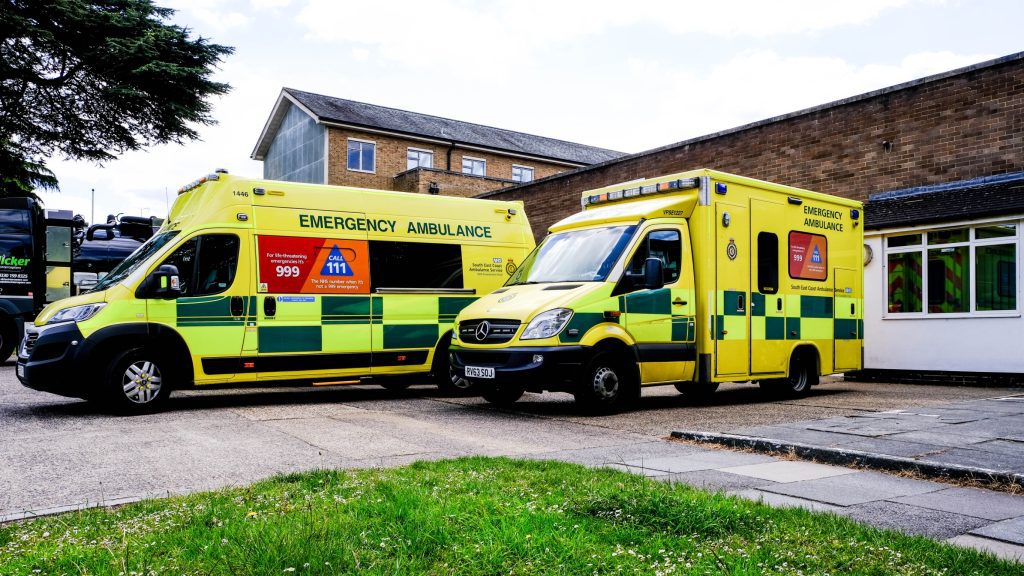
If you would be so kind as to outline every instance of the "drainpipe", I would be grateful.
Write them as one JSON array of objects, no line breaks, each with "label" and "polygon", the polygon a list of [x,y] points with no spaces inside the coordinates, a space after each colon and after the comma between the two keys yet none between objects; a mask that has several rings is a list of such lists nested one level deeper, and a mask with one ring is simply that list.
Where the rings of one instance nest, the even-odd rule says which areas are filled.
[{"label": "drainpipe", "polygon": [[453,140],[450,144],[446,153],[446,171],[451,172],[452,153],[455,146],[455,142]]}]

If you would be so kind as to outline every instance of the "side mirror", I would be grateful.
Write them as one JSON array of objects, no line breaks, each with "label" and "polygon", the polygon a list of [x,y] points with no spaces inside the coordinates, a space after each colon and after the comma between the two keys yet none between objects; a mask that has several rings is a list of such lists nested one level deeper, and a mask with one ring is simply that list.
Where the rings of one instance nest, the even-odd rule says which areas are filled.
[{"label": "side mirror", "polygon": [[657,258],[649,258],[645,261],[644,268],[644,287],[648,289],[659,289],[664,286],[663,269],[663,261]]},{"label": "side mirror", "polygon": [[150,274],[141,286],[144,297],[164,299],[175,299],[182,296],[182,292],[179,274],[177,267],[173,265],[166,264],[160,266]]}]

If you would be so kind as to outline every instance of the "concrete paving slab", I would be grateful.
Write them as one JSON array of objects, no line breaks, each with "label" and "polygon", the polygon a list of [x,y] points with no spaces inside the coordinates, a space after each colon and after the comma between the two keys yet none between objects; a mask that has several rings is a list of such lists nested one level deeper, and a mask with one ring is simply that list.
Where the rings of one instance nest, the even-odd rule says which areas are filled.
[{"label": "concrete paving slab", "polygon": [[700,489],[717,492],[736,491],[751,488],[756,488],[773,484],[774,482],[758,478],[725,472],[718,470],[699,470],[697,471],[687,472],[657,477],[658,480],[685,484]]},{"label": "concrete paving slab", "polygon": [[998,436],[991,434],[977,433],[968,435],[952,433],[944,428],[942,429],[910,432],[894,434],[886,437],[889,440],[915,442],[932,445],[953,447],[974,445],[983,442],[994,440]]},{"label": "concrete paving slab", "polygon": [[1024,466],[1021,458],[1024,454],[1001,453],[984,451],[974,448],[957,448],[951,447],[944,451],[921,459],[944,464],[949,464],[1002,472],[1019,472]]},{"label": "concrete paving slab", "polygon": [[933,482],[908,479],[875,472],[862,471],[844,475],[774,485],[763,488],[766,491],[808,499],[839,506],[847,506],[911,495],[937,491],[943,489],[944,485]]},{"label": "concrete paving slab", "polygon": [[1024,545],[1024,517],[1018,517],[987,525],[971,531],[970,534],[1000,540],[1018,545]]},{"label": "concrete paving slab", "polygon": [[666,456],[681,456],[690,454],[707,452],[707,450],[691,445],[659,440],[645,440],[629,444],[625,444],[577,449],[546,451],[522,456],[528,459],[557,460],[577,463],[585,465],[601,465],[613,463],[621,464],[628,460]]},{"label": "concrete paving slab", "polygon": [[630,466],[614,463],[609,463],[602,466],[628,473],[653,478],[670,475],[669,472],[652,468],[637,466]]},{"label": "concrete paving slab", "polygon": [[862,451],[877,454],[882,454],[901,457],[921,457],[943,451],[949,447],[921,443],[896,440],[885,438],[862,438],[843,445],[842,448]]},{"label": "concrete paving slab", "polygon": [[656,457],[652,458],[627,460],[623,464],[631,467],[648,468],[673,473],[748,465],[761,464],[775,462],[774,458],[765,455],[742,452],[703,450],[703,451],[680,456]]},{"label": "concrete paving slab", "polygon": [[876,527],[896,530],[910,535],[922,535],[938,539],[946,539],[988,524],[990,521],[980,518],[889,501],[874,501],[839,509],[837,513],[850,518]]},{"label": "concrete paving slab", "polygon": [[894,501],[915,506],[944,511],[996,521],[1004,520],[1024,515],[1024,497],[982,489],[962,487],[953,487],[933,492],[893,498]]},{"label": "concrete paving slab", "polygon": [[950,538],[946,541],[952,544],[960,546],[990,553],[1002,559],[1015,561],[1024,562],[1024,546],[1015,545],[1000,541],[968,534],[964,534]]},{"label": "concrete paving slab", "polygon": [[782,483],[789,483],[852,474],[857,472],[848,468],[798,461],[775,461],[767,463],[721,468],[721,471]]},{"label": "concrete paving slab", "polygon": [[849,442],[859,440],[856,436],[825,431],[813,431],[806,429],[806,423],[801,423],[800,427],[794,426],[778,426],[741,428],[730,432],[735,434],[779,440],[827,446],[841,446]]},{"label": "concrete paving slab", "polygon": [[834,513],[838,511],[838,507],[827,504],[821,502],[767,492],[755,489],[745,489],[747,490],[731,491],[726,493],[730,495],[750,500],[761,502],[772,507],[793,508],[801,508],[818,512],[830,512]]}]

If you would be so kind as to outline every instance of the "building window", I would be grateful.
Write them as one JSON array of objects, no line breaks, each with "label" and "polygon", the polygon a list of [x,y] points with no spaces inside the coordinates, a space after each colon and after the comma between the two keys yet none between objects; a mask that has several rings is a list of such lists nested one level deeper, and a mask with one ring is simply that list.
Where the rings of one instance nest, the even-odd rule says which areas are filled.
[{"label": "building window", "polygon": [[469,174],[477,176],[486,176],[486,161],[482,159],[467,157],[464,156],[462,160],[462,174]]},{"label": "building window", "polygon": [[517,165],[512,165],[512,180],[516,182],[531,182],[534,178],[534,168]]},{"label": "building window", "polygon": [[409,170],[417,168],[432,168],[433,151],[420,149],[412,148],[408,148],[407,155],[407,169]]},{"label": "building window", "polygon": [[370,141],[348,139],[348,143],[347,164],[348,170],[355,171],[373,173],[375,172],[375,143]]},{"label": "building window", "polygon": [[1017,223],[953,228],[885,237],[887,276],[887,309],[889,314],[942,315],[1017,311],[1018,250],[1019,240]]}]

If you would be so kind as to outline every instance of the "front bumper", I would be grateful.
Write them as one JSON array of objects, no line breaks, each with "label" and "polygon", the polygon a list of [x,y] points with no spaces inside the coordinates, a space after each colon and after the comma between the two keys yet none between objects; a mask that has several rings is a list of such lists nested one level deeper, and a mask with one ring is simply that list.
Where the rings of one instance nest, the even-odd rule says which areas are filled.
[{"label": "front bumper", "polygon": [[[451,366],[460,376],[465,377],[465,366],[488,367],[494,368],[495,379],[484,379],[470,378],[474,383],[485,386],[506,384],[524,386],[526,390],[534,392],[548,391],[571,391],[583,368],[589,360],[591,347],[585,346],[531,347],[517,347],[494,349],[465,348],[454,344],[449,349]],[[537,356],[541,358],[540,362],[536,361]]]},{"label": "front bumper", "polygon": [[19,380],[25,387],[66,396],[85,398],[89,387],[82,379],[81,363],[78,357],[78,352],[84,339],[76,323],[71,322],[49,326],[37,327],[32,325],[26,326],[25,335],[18,348],[16,372]]}]

